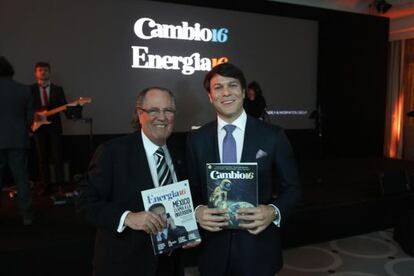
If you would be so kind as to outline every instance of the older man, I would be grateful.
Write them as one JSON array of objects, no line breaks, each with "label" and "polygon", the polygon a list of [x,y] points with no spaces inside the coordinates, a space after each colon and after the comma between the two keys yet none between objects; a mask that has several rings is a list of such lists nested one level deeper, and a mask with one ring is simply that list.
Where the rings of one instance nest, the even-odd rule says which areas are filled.
[{"label": "older man", "polygon": [[[167,139],[173,131],[176,108],[173,95],[168,89],[157,87],[151,87],[140,92],[137,98],[136,109],[139,120],[140,127],[138,132],[110,141],[99,147],[90,165],[88,179],[89,186],[83,196],[82,201],[88,220],[98,227],[96,238],[94,262],[94,275],[98,276],[103,275],[183,275],[183,268],[180,264],[179,255],[179,250],[174,250],[172,254],[166,254],[159,256],[154,256],[150,237],[166,227],[165,222],[160,216],[149,211],[145,211],[141,197],[141,191],[181,180],[185,171],[182,165],[179,152],[175,152],[176,148],[167,146]],[[160,155],[163,160],[163,165],[159,166]]]}]

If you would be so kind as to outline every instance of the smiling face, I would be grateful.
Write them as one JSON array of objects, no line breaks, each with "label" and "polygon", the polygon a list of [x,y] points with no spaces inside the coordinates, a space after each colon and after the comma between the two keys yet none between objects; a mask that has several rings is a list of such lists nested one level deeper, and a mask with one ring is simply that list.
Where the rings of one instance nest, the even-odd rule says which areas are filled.
[{"label": "smiling face", "polygon": [[218,116],[228,123],[232,122],[237,118],[238,118],[243,111],[243,100],[245,96],[244,90],[241,85],[239,80],[235,78],[229,77],[225,77],[217,74],[211,78],[210,83],[210,88],[209,97],[210,101],[216,109]]},{"label": "smiling face", "polygon": [[174,125],[174,121],[175,117],[174,113],[166,112],[158,112],[158,114],[153,114],[153,112],[147,112],[153,110],[175,110],[175,104],[173,98],[165,91],[158,89],[152,89],[147,92],[140,108],[137,108],[137,111],[142,129],[146,136],[154,143],[160,146],[164,145],[167,139],[172,132]]}]

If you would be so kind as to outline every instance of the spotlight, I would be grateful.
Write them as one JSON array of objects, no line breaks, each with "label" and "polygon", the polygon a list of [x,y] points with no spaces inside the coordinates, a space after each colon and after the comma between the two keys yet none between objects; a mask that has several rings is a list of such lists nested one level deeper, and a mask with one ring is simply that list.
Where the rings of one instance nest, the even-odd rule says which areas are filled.
[{"label": "spotlight", "polygon": [[392,6],[393,5],[388,3],[384,0],[374,0],[371,5],[371,6],[375,8],[378,13],[383,14],[384,14],[391,9]]}]

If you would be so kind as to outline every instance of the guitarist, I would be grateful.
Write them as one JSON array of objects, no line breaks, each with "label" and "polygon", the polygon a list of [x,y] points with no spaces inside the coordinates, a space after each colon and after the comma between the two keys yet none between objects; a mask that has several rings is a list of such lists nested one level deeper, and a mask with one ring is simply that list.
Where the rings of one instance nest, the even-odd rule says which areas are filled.
[{"label": "guitarist", "polygon": [[[56,191],[63,192],[62,186],[64,181],[63,172],[62,132],[62,126],[59,112],[47,118],[51,123],[42,126],[34,132],[34,138],[38,162],[40,180],[42,183],[42,188],[39,194],[50,194]],[[63,88],[50,82],[50,78],[51,68],[49,63],[45,62],[38,62],[35,66],[35,75],[37,82],[31,86],[34,100],[34,107],[35,111],[43,111],[52,109],[66,104],[67,103]],[[55,174],[56,186],[52,187],[50,179],[49,163],[53,163]]]}]

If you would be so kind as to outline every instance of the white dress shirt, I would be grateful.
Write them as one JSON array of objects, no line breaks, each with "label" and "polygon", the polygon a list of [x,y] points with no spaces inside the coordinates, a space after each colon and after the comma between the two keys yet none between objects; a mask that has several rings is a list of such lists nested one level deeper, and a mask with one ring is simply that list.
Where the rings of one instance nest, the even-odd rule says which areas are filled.
[{"label": "white dress shirt", "polygon": [[[145,151],[152,178],[154,185],[154,187],[159,187],[159,181],[157,173],[156,164],[157,160],[155,156],[155,152],[157,151],[160,146],[159,146],[155,144],[146,136],[142,130],[141,129],[142,138]],[[165,154],[165,158],[167,165],[169,168],[172,175],[173,181],[174,183],[177,182],[177,178],[174,169],[171,156],[170,155],[168,149],[166,145],[163,145],[162,148]]]},{"label": "white dress shirt", "polygon": [[43,96],[43,90],[44,88],[42,87],[45,87],[47,96],[48,98],[48,103],[50,100],[50,82],[46,82],[44,83],[38,83],[40,93],[40,97],[42,106],[45,106],[45,100]]},{"label": "white dress shirt", "polygon": [[[160,146],[153,143],[144,133],[141,128],[141,134],[145,151],[153,182],[155,187],[159,187],[159,183],[156,166],[156,160],[155,153]],[[162,149],[164,150],[166,163],[170,170],[174,183],[177,182],[177,178],[172,161],[172,159],[169,153],[167,146],[163,144]],[[128,210],[122,214],[117,230],[120,234],[126,227],[124,224],[126,217],[130,211]]]},{"label": "white dress shirt", "polygon": [[[244,110],[239,117],[230,124],[236,126],[233,132],[233,136],[236,142],[237,162],[240,164],[243,147],[245,131],[247,119],[247,116]],[[223,127],[229,123],[226,122],[218,116],[217,121],[218,142],[219,152],[221,163],[223,159],[222,154],[223,141],[226,134],[225,128]],[[275,209],[276,218],[273,222],[276,226],[280,227],[281,218],[281,214],[279,209],[273,204],[268,204]]]},{"label": "white dress shirt", "polygon": [[[232,134],[236,142],[237,160],[238,163],[240,163],[243,148],[245,129],[247,120],[247,116],[244,110],[243,110],[242,114],[234,121],[230,124],[236,126]],[[226,130],[222,127],[229,124],[219,117],[217,117],[218,144],[219,150],[219,152],[221,163],[223,159],[222,154],[223,141],[226,134]]]}]

